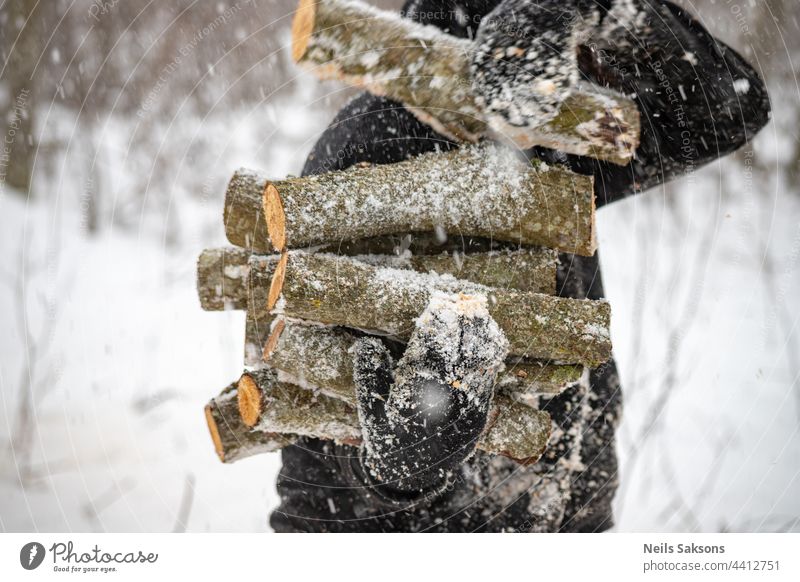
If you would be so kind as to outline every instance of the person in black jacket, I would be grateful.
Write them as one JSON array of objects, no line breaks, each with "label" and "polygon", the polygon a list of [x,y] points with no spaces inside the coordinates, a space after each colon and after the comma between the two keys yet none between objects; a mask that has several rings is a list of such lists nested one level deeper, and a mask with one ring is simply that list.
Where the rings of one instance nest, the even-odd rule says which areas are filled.
[{"label": "person in black jacket", "polygon": [[[402,15],[460,37],[476,40],[471,69],[473,87],[491,120],[518,127],[549,119],[580,78],[632,96],[641,111],[641,142],[632,161],[625,167],[538,147],[524,153],[529,157],[564,164],[576,172],[593,175],[598,207],[665,182],[740,148],[769,121],[770,108],[765,86],[755,71],[734,51],[715,39],[684,10],[663,0],[409,0]],[[392,356],[380,340],[369,340],[360,344],[355,368],[362,425],[383,426],[383,432],[365,431],[366,448],[360,449],[304,437],[284,451],[277,486],[282,501],[269,520],[275,531],[602,531],[613,525],[611,504],[618,482],[613,436],[622,405],[614,360],[590,372],[588,380],[538,404],[552,416],[556,428],[544,457],[532,467],[522,467],[508,459],[473,450],[488,407],[472,408],[440,425],[424,423],[414,428],[385,422],[385,410],[368,394],[387,396],[396,388]],[[362,93],[342,109],[308,155],[303,175],[340,170],[360,162],[394,163],[425,152],[459,147],[389,99]],[[557,278],[560,296],[597,299],[603,296],[598,258],[561,254]],[[379,472],[369,458],[371,439],[381,442],[385,453]]]}]

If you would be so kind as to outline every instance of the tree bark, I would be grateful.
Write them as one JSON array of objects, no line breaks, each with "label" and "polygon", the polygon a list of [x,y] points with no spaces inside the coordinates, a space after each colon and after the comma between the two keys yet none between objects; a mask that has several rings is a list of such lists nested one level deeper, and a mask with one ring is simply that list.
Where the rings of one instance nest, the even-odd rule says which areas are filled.
[{"label": "tree bark", "polygon": [[245,249],[262,252],[269,252],[273,250],[267,231],[263,213],[262,203],[265,185],[265,179],[257,173],[241,167],[234,174],[228,185],[225,196],[223,216],[225,232],[229,242]]},{"label": "tree bark", "polygon": [[[292,384],[278,381],[271,369],[244,374],[238,383],[240,412],[244,422],[258,430],[269,432],[287,432],[355,445],[361,444],[361,433],[356,409],[341,401],[321,394],[317,394]],[[551,432],[551,422],[548,414],[516,402],[503,395],[495,395],[486,428],[477,445],[480,450],[506,456],[526,465],[536,462],[544,451]]]},{"label": "tree bark", "polygon": [[269,314],[263,314],[259,317],[251,316],[251,312],[247,312],[245,326],[244,366],[257,368],[264,365],[264,353],[265,347],[271,335],[274,318]]},{"label": "tree bark", "polygon": [[233,382],[216,397],[211,400],[205,407],[205,415],[209,431],[217,454],[222,462],[231,463],[244,458],[258,454],[276,451],[294,441],[296,437],[292,435],[253,431],[242,422],[238,409],[237,383]]},{"label": "tree bark", "polygon": [[[274,313],[321,323],[382,332],[406,341],[414,328],[414,322],[427,306],[431,292],[435,290],[450,293],[484,294],[489,298],[489,311],[510,342],[510,353],[514,356],[595,366],[610,359],[611,347],[609,332],[610,308],[606,301],[579,300],[484,286],[450,277],[415,273],[410,271],[370,266],[349,258],[317,253],[289,252],[279,301],[270,305],[267,286],[252,284],[248,310],[256,317],[275,308]],[[266,281],[272,274],[274,261],[254,256],[251,260],[251,281],[255,278]]]},{"label": "tree bark", "polygon": [[533,396],[541,394],[552,395],[558,394],[580,382],[586,367],[576,364],[555,364],[547,361],[527,360],[526,361],[506,362],[506,369],[497,382],[498,388],[506,392],[522,396]]},{"label": "tree bark", "polygon": [[247,284],[249,271],[248,260],[251,253],[241,248],[226,247],[228,248],[206,249],[200,254],[197,264],[197,289],[202,309],[209,311],[228,310],[244,310],[247,306]]},{"label": "tree bark", "polygon": [[235,245],[259,251],[277,251],[399,233],[440,231],[538,246],[589,256],[595,251],[593,178],[537,161],[528,162],[519,158],[516,153],[499,146],[466,146],[447,153],[427,153],[399,163],[378,165],[278,181],[270,181],[247,170],[238,170],[227,188],[225,224],[228,240]]},{"label": "tree bark", "polygon": [[411,269],[420,273],[432,272],[457,278],[492,287],[515,289],[521,291],[554,295],[556,291],[556,276],[558,261],[558,255],[554,250],[539,247],[533,247],[514,250],[493,251],[469,254],[444,252],[437,255],[410,255],[398,256],[376,255],[358,255],[352,258],[375,266],[402,269]]},{"label": "tree bark", "polygon": [[[413,270],[424,273],[433,271],[439,274],[452,276],[488,286],[549,294],[555,294],[556,289],[557,253],[549,249],[539,248],[525,248],[523,249],[492,251],[467,254],[456,252],[446,252],[436,255],[358,255],[352,258],[371,265]],[[247,308],[248,282],[250,253],[244,249],[230,247],[204,250],[198,259],[197,276],[197,287],[202,309],[210,311],[231,309],[242,310]]]},{"label": "tree bark", "polygon": [[458,253],[465,254],[494,251],[510,251],[519,249],[519,245],[510,242],[458,234],[449,236],[445,233],[399,233],[350,241],[338,241],[328,244],[319,246],[316,251],[350,256],[365,255],[382,255],[403,256],[409,253],[413,255],[433,255],[443,253]]},{"label": "tree bark", "polygon": [[272,433],[287,433],[328,439],[347,444],[356,445],[360,443],[361,436],[356,409],[341,400],[327,397],[286,382],[279,382],[272,370],[266,369],[250,373],[245,371],[238,383],[238,403],[240,416],[243,423],[257,431]]},{"label": "tree bark", "polygon": [[[353,332],[340,328],[287,321],[283,325],[275,329],[269,341],[271,350],[264,350],[264,361],[272,368],[278,371],[278,378],[306,388],[317,390],[326,395],[343,400],[352,406],[356,405],[351,348],[359,336]],[[498,388],[510,394],[556,394],[579,381],[583,372],[583,365],[559,365],[535,361],[508,363],[506,370],[499,375],[497,381]]]},{"label": "tree bark", "polygon": [[[421,120],[446,136],[462,141],[475,142],[490,132],[472,88],[469,64],[474,45],[472,40],[455,38],[431,26],[426,26],[353,0],[301,0],[293,22],[292,37],[292,53],[295,61],[322,79],[338,79],[401,102]],[[618,93],[582,82],[570,98],[566,100],[556,118],[531,132],[510,126],[494,127],[494,133],[524,149],[539,145],[578,155],[585,155],[622,165],[630,162],[639,143],[640,122],[638,109],[633,101]]]}]

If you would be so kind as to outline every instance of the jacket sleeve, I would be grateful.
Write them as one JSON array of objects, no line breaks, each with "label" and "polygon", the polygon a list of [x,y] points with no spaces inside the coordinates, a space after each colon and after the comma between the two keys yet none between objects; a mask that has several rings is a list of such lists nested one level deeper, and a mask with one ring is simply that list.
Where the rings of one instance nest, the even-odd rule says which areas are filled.
[{"label": "jacket sleeve", "polygon": [[[734,50],[716,39],[685,11],[668,2],[645,3],[638,0],[612,0],[608,14],[584,37],[578,48],[577,65],[582,78],[616,90],[633,98],[641,111],[641,140],[635,159],[625,167],[536,147],[529,156],[566,164],[579,173],[594,175],[597,204],[602,205],[656,186],[691,172],[740,148],[755,136],[770,119],[770,104],[765,85],[757,72]],[[522,0],[507,0],[500,6],[513,10],[513,5]]]},{"label": "jacket sleeve", "polygon": [[553,115],[579,78],[631,95],[639,107],[642,121],[641,142],[633,161],[626,167],[538,147],[528,151],[530,157],[567,165],[575,171],[594,176],[597,204],[601,205],[656,186],[693,171],[742,147],[758,133],[770,119],[770,104],[765,85],[758,73],[734,50],[718,40],[687,12],[667,1],[617,0],[516,0],[490,1],[468,0],[410,0],[404,10],[407,17],[441,28],[452,35],[476,39],[476,47],[472,57],[472,83],[489,116],[500,116],[505,123],[523,126],[531,120],[543,121]]}]

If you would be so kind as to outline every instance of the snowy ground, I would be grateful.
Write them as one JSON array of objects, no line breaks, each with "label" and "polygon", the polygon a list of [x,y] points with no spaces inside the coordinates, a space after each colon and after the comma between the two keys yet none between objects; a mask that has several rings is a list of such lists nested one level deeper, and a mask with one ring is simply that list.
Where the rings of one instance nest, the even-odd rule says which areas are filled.
[{"label": "snowy ground", "polygon": [[[280,456],[272,455],[223,466],[214,454],[202,411],[206,402],[242,372],[244,313],[201,311],[195,289],[195,261],[202,248],[225,245],[222,223],[222,196],[226,182],[237,166],[261,167],[278,176],[297,171],[317,133],[329,121],[327,109],[301,90],[293,101],[249,110],[226,111],[201,120],[187,112],[156,128],[143,128],[127,119],[113,116],[94,127],[96,171],[80,173],[88,164],[85,130],[66,113],[53,108],[44,122],[53,140],[68,144],[61,159],[42,169],[34,189],[43,193],[28,203],[18,192],[0,193],[0,322],[0,396],[0,531],[264,531],[269,508],[276,503],[274,484]],[[95,235],[87,233],[86,190],[103,187],[100,199],[106,221]],[[152,147],[130,148],[133,133],[153,130]],[[133,228],[118,226],[123,212],[135,220]],[[167,175],[161,174],[162,152],[169,152]],[[24,393],[34,395],[26,408]]]},{"label": "snowy ground", "polygon": [[[0,531],[261,531],[276,500],[274,481],[280,458],[275,453],[222,466],[213,453],[202,413],[203,404],[241,372],[244,314],[201,312],[194,289],[194,262],[203,247],[223,244],[221,197],[225,177],[238,165],[258,166],[277,176],[299,171],[301,161],[327,117],[313,111],[309,95],[278,107],[271,135],[252,121],[258,112],[236,112],[221,122],[180,117],[154,141],[171,148],[188,136],[186,152],[163,182],[147,183],[146,196],[170,191],[161,221],[142,220],[135,229],[101,228],[99,235],[87,235],[80,205],[81,184],[69,175],[81,148],[71,147],[42,195],[29,202],[9,191],[0,196],[0,449]],[[625,419],[619,433],[623,483],[618,500],[618,530],[800,530],[800,434],[800,338],[798,334],[800,270],[800,202],[796,187],[755,179],[746,159],[711,167],[667,190],[657,190],[600,211],[600,242],[606,289],[613,308],[613,339],[625,389]],[[151,172],[147,159],[127,149],[125,129],[112,123],[96,129],[114,201],[124,197],[132,175]],[[770,127],[756,144],[761,163],[772,164],[780,144]],[[53,114],[52,122],[70,135],[70,120]],[[168,228],[178,228],[181,235],[169,241]],[[34,395],[26,409],[24,393]]]},{"label": "snowy ground", "polygon": [[[612,336],[623,383],[625,413],[619,436],[623,483],[616,503],[618,530],[721,531],[800,530],[800,333],[800,305],[796,300],[800,276],[800,198],[783,184],[767,184],[751,177],[747,165],[727,161],[680,182],[669,194],[657,190],[599,212],[600,247],[607,293],[612,305]],[[755,147],[765,159],[775,140],[768,128]]]}]

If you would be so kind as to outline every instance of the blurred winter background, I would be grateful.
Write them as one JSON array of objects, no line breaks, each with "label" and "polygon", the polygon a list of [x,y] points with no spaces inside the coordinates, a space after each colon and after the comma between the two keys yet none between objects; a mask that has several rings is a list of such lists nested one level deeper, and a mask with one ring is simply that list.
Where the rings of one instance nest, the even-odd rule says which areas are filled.
[{"label": "blurred winter background", "polygon": [[[274,483],[280,456],[273,454],[222,466],[213,452],[202,413],[202,405],[242,371],[243,313],[201,312],[194,289],[195,259],[204,247],[225,245],[220,211],[225,183],[236,166],[258,167],[277,177],[298,172],[314,140],[351,93],[336,83],[323,84],[295,70],[288,55],[289,25],[295,1],[0,0],[0,106],[5,154],[0,163],[0,531],[265,531],[267,512],[277,502]],[[701,0],[685,3],[713,33],[741,51],[769,82],[775,120],[747,148],[680,181],[603,209],[598,218],[606,290],[614,310],[613,339],[624,385],[625,417],[618,434],[622,484],[617,501],[617,530],[721,531],[800,531],[800,296],[800,139],[800,92],[795,72],[800,53],[797,0]]]}]

